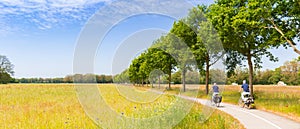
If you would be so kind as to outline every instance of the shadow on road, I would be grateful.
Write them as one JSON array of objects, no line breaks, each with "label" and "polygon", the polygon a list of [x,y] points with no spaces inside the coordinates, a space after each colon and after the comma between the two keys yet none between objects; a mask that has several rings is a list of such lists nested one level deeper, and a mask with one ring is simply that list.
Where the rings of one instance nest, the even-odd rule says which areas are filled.
[{"label": "shadow on road", "polygon": [[225,106],[218,106],[220,107],[215,107],[218,108],[225,108]]}]

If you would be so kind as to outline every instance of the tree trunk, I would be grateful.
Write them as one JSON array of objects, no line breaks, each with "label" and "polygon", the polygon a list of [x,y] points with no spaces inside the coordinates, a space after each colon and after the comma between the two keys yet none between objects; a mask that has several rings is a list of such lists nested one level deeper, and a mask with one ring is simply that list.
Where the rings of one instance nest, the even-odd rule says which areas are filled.
[{"label": "tree trunk", "polygon": [[205,82],[206,86],[206,94],[210,93],[209,92],[209,66],[210,68],[209,63],[209,57],[207,57],[206,60],[206,84]]},{"label": "tree trunk", "polygon": [[151,87],[154,88],[154,84],[153,86],[154,81],[152,79]]},{"label": "tree trunk", "polygon": [[146,78],[146,86],[148,87],[149,86],[149,82]]},{"label": "tree trunk", "polygon": [[167,89],[171,90],[171,71],[170,69],[169,76],[169,88]]},{"label": "tree trunk", "polygon": [[184,93],[186,90],[185,82],[186,74],[186,70],[184,68],[182,71],[182,85]]},{"label": "tree trunk", "polygon": [[252,56],[250,52],[248,52],[247,57],[249,69],[249,83],[250,89],[250,93],[253,97],[253,66],[252,59],[251,61]]},{"label": "tree trunk", "polygon": [[159,78],[158,81],[159,79],[158,85],[160,90],[160,76],[159,74]]},{"label": "tree trunk", "polygon": [[[169,75],[169,90],[171,90],[171,80],[172,68],[172,64],[170,62],[169,67],[170,68]],[[171,60],[171,59],[170,58],[170,60]]]},{"label": "tree trunk", "polygon": [[139,79],[139,86],[141,86],[141,79]]}]

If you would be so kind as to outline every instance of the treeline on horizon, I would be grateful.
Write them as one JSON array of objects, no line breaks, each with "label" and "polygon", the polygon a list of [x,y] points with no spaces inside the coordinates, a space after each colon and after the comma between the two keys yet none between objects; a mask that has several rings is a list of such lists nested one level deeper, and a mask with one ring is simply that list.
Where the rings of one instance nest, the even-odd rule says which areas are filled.
[{"label": "treeline on horizon", "polygon": [[[299,60],[294,59],[294,60],[286,62],[281,66],[273,70],[268,69],[263,71],[261,70],[256,70],[254,73],[254,85],[276,85],[280,81],[282,81],[288,85],[300,85],[300,70],[299,72],[300,64]],[[121,73],[114,76],[110,75],[83,74],[68,75],[62,78],[12,78],[10,83],[127,83],[131,83],[128,74],[128,70]],[[216,69],[211,69],[210,74],[209,83],[211,84],[215,82],[219,84],[230,84],[234,83],[241,84],[243,80],[248,80],[249,72],[247,68],[237,67],[232,75],[228,76],[224,70]],[[194,72],[187,72],[187,76],[191,77],[186,79],[186,84],[205,84],[205,75],[200,75],[199,79],[196,78],[198,73]],[[171,83],[176,84],[182,84],[181,71],[177,71],[172,73]],[[168,75],[164,74],[161,78],[161,84],[167,84],[169,83],[168,79]],[[144,84],[150,84],[151,82],[146,78]]]},{"label": "treeline on horizon", "polygon": [[73,75],[68,75],[62,78],[18,78],[20,79],[13,78],[11,81],[11,83],[113,83],[113,80],[112,75],[105,75],[87,74],[75,74]]}]

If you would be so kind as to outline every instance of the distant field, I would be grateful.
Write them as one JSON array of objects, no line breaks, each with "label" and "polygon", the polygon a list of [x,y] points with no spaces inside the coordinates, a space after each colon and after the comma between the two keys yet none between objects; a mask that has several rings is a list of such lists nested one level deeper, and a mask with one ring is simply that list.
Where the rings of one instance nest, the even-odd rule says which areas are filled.
[{"label": "distant field", "polygon": [[[254,87],[255,105],[257,109],[264,110],[278,114],[300,122],[300,86],[285,86],[263,85],[255,85]],[[223,102],[231,103],[233,104],[237,104],[240,96],[240,86],[229,86],[225,85],[227,86],[220,86],[220,89],[225,91],[222,92],[223,99]],[[200,87],[198,86],[191,86],[195,91],[195,87],[199,87],[198,98],[211,98],[205,94],[205,86],[201,85]],[[177,87],[177,89],[172,90],[171,92],[178,92],[178,88],[180,85],[176,85],[172,87]]]},{"label": "distant field", "polygon": [[[85,128],[89,129],[92,128],[99,128],[85,113],[77,99],[77,95],[72,84],[11,84],[7,85],[0,85],[0,128],[8,129],[13,128],[26,128],[30,129],[35,128]],[[151,103],[138,103],[129,101],[119,94],[112,85],[100,85],[99,89],[102,93],[103,97],[113,110],[121,116],[142,119],[159,115],[167,110],[177,98],[171,95],[166,95],[160,96],[160,98]],[[202,106],[198,104],[195,104],[183,120],[178,123],[174,128],[193,128],[208,129],[231,128],[235,128],[242,129],[243,127],[239,122],[232,117],[219,111],[215,111],[209,119],[203,123],[200,123],[199,120],[203,114],[202,113]],[[119,128],[124,128],[124,126],[120,124]],[[106,118],[98,118],[101,120]],[[147,129],[147,126],[142,127]],[[170,122],[169,120],[164,122]]]}]

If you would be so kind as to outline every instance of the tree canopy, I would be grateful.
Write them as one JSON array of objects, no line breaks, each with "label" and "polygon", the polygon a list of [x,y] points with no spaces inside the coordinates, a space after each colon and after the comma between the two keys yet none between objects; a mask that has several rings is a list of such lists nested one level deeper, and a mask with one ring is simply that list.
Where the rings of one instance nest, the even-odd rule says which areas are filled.
[{"label": "tree canopy", "polygon": [[12,78],[10,77],[13,76],[14,72],[13,70],[14,66],[9,60],[6,56],[0,55],[0,83],[5,83],[5,84],[10,82]]},{"label": "tree canopy", "polygon": [[207,15],[212,22],[221,37],[223,44],[224,48],[228,54],[226,61],[228,69],[232,71],[239,64],[244,60],[248,62],[249,76],[249,84],[251,88],[251,94],[253,94],[253,80],[254,68],[260,68],[262,61],[262,56],[269,57],[270,61],[278,61],[267,49],[277,47],[281,44],[273,41],[275,37],[276,38],[273,34],[273,30],[269,28],[263,28],[267,24],[263,21],[266,20],[262,16],[267,9],[263,6],[265,1],[243,0],[244,1],[228,0],[217,0],[216,3],[210,6]]}]

